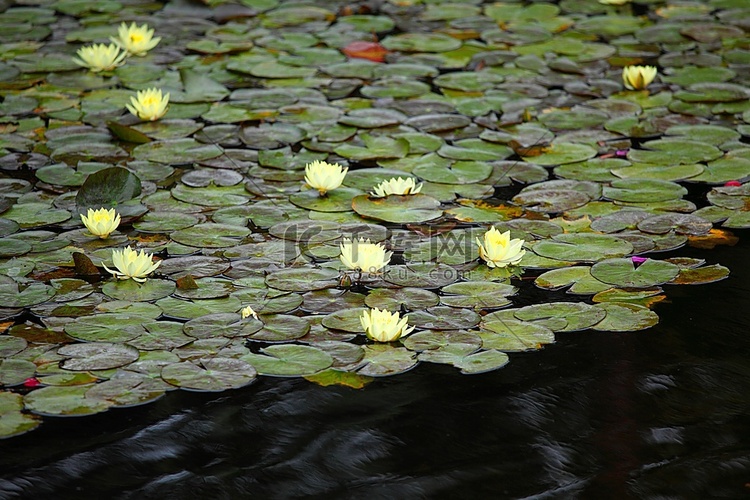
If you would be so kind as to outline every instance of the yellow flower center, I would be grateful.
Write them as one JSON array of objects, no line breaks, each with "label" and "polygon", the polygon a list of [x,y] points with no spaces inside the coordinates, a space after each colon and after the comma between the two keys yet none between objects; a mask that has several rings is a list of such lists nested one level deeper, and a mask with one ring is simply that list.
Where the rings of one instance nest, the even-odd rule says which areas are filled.
[{"label": "yellow flower center", "polygon": [[139,33],[131,33],[130,36],[130,41],[133,43],[138,43],[143,41],[144,39],[143,35]]},{"label": "yellow flower center", "polygon": [[149,97],[145,97],[142,101],[143,106],[151,106],[155,105],[159,103],[155,96],[147,96]]}]

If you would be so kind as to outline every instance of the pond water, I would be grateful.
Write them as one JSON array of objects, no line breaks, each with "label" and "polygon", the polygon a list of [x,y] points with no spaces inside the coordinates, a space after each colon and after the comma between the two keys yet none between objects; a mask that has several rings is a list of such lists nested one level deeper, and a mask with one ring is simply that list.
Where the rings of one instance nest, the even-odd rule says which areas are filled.
[{"label": "pond water", "polygon": [[750,246],[746,238],[734,247],[718,247],[710,256],[734,269],[730,279],[701,287],[681,287],[670,290],[670,301],[656,306],[662,322],[648,331],[619,334],[585,331],[558,336],[557,343],[535,352],[511,354],[511,362],[504,370],[464,377],[451,368],[426,363],[401,376],[377,381],[361,390],[318,386],[302,380],[263,379],[249,387],[217,396],[176,392],[154,404],[81,419],[50,419],[38,430],[2,444],[0,498],[293,498],[297,497],[358,498],[747,498],[750,478],[750,375],[747,303],[750,298],[750,268],[744,261]]}]

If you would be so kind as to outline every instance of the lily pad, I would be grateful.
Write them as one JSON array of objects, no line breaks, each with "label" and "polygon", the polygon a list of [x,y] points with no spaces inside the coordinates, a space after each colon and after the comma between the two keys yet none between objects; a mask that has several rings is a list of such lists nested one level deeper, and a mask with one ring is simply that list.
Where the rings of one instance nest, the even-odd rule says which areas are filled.
[{"label": "lily pad", "polygon": [[145,302],[157,300],[170,295],[175,291],[176,287],[175,283],[167,280],[150,279],[143,283],[138,283],[132,280],[118,280],[105,283],[102,288],[102,293],[114,299],[135,302]]},{"label": "lily pad", "polygon": [[251,364],[257,369],[259,374],[273,376],[291,377],[311,375],[329,368],[333,363],[333,358],[327,353],[319,349],[310,346],[287,344],[266,347],[260,351],[264,354],[250,354],[243,356],[241,360]]},{"label": "lily pad", "polygon": [[19,394],[7,392],[0,392],[0,439],[12,437],[20,435],[30,431],[36,428],[40,425],[41,421],[39,417],[21,412],[24,406],[23,401],[23,397]]},{"label": "lily pad", "polygon": [[76,416],[96,414],[108,410],[112,403],[108,401],[86,397],[86,392],[93,386],[87,385],[81,386],[50,386],[35,390],[27,394],[24,398],[24,406],[33,413],[45,416],[49,415],[60,416]]},{"label": "lily pad", "polygon": [[615,236],[590,233],[570,233],[553,236],[555,237],[535,243],[532,248],[535,253],[541,256],[560,260],[578,262],[596,262],[608,257],[620,257],[630,254],[633,250],[633,246],[628,242]]},{"label": "lily pad", "polygon": [[590,328],[601,331],[624,332],[631,332],[646,329],[656,325],[659,321],[658,315],[646,307],[635,304],[616,302],[604,303],[595,305],[607,313],[603,320]]},{"label": "lily pad", "polygon": [[425,310],[415,311],[409,314],[409,324],[416,326],[423,329],[440,330],[449,330],[468,329],[478,324],[480,320],[480,316],[476,313],[468,309],[458,309],[442,306],[429,308]]},{"label": "lily pad", "polygon": [[187,390],[206,392],[219,392],[230,389],[235,389],[248,385],[254,381],[257,375],[256,369],[245,361],[237,359],[218,357],[199,359],[197,362],[185,361],[164,366],[161,373],[163,379],[171,384]]},{"label": "lily pad", "polygon": [[509,357],[505,353],[495,350],[486,350],[455,360],[453,363],[455,367],[460,369],[462,374],[481,374],[501,368],[509,362]]},{"label": "lily pad", "polygon": [[57,350],[58,354],[67,358],[61,364],[62,368],[67,370],[78,371],[103,370],[120,367],[137,360],[139,356],[138,350],[130,346],[122,344],[103,342],[93,342],[95,343],[72,344],[61,347]]},{"label": "lily pad", "polygon": [[364,366],[357,371],[360,375],[364,375],[372,377],[379,377],[390,376],[403,373],[415,367],[418,363],[414,353],[402,347],[394,347],[390,345],[382,345],[378,344],[364,346],[365,351]]},{"label": "lily pad", "polygon": [[631,259],[621,259],[617,258],[600,261],[591,267],[591,275],[600,281],[621,287],[634,288],[646,288],[665,283],[670,281],[676,277],[681,270],[677,265],[664,261],[649,259],[637,266]]},{"label": "lily pad", "polygon": [[540,324],[525,321],[493,319],[489,321],[482,321],[479,334],[484,349],[492,349],[505,352],[517,352],[540,349],[546,344],[555,343],[554,333],[548,328]]},{"label": "lily pad", "polygon": [[[554,331],[577,331],[587,329],[600,322],[606,316],[606,310],[580,302],[553,302],[555,303],[540,304],[527,306],[513,312],[515,316],[518,320],[536,322],[547,327]],[[555,322],[556,319],[565,319],[565,326],[558,328]]]},{"label": "lily pad", "polygon": [[440,217],[443,213],[439,201],[429,196],[421,194],[405,195],[406,196],[392,195],[382,198],[373,198],[368,195],[360,195],[353,198],[352,207],[359,215],[387,222],[400,223],[414,223],[425,222]]}]

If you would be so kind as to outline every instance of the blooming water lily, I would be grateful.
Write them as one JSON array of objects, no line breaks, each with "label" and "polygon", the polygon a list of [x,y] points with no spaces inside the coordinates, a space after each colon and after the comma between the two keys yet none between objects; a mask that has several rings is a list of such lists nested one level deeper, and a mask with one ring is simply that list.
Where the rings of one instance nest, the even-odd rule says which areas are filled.
[{"label": "blooming water lily", "polygon": [[108,209],[102,208],[95,210],[89,208],[86,215],[81,214],[80,216],[83,223],[90,233],[100,238],[105,239],[118,227],[121,221],[121,217],[117,213],[115,209]]},{"label": "blooming water lily", "polygon": [[118,270],[112,270],[106,267],[106,265],[102,264],[105,269],[119,279],[132,279],[138,282],[145,282],[147,276],[157,269],[162,261],[153,262],[152,255],[143,251],[138,252],[127,246],[121,250],[113,250],[112,255],[113,264]]},{"label": "blooming water lily", "polygon": [[321,196],[326,194],[326,192],[337,188],[341,185],[349,168],[342,168],[342,165],[328,163],[323,161],[316,160],[306,165],[305,170],[305,182],[313,188],[318,190]]},{"label": "blooming water lily", "polygon": [[640,90],[644,89],[653,81],[657,74],[657,70],[656,67],[650,66],[627,66],[623,69],[622,76],[625,87],[630,90]]},{"label": "blooming water lily", "polygon": [[257,314],[251,306],[247,306],[242,309],[241,310],[240,312],[242,319],[246,319],[250,317],[255,318],[253,319],[258,319],[258,315]]},{"label": "blooming water lily", "polygon": [[361,239],[353,241],[346,239],[340,244],[340,248],[341,252],[340,259],[343,264],[350,269],[355,270],[359,270],[370,273],[374,273],[386,266],[389,262],[394,252],[387,252],[384,246],[379,243],[371,243],[369,239]]},{"label": "blooming water lily", "polygon": [[384,309],[374,308],[363,312],[360,317],[360,322],[368,338],[380,342],[391,342],[409,334],[415,327],[407,327],[408,320],[408,316],[400,317],[399,312],[392,313]]},{"label": "blooming water lily", "polygon": [[402,178],[401,177],[395,178],[396,177],[381,182],[381,183],[374,187],[374,191],[372,194],[379,197],[384,197],[390,195],[403,195],[416,194],[420,192],[423,185],[421,183],[417,186],[415,181],[412,177]]},{"label": "blooming water lily", "polygon": [[502,233],[493,227],[483,235],[483,241],[476,239],[479,249],[479,253],[481,258],[486,261],[487,265],[492,268],[518,264],[526,252],[522,247],[525,241],[521,239],[510,239],[510,230]]},{"label": "blooming water lily", "polygon": [[121,52],[119,47],[115,44],[106,45],[104,44],[93,44],[93,45],[81,47],[77,52],[78,57],[74,57],[73,60],[78,65],[89,68],[93,72],[97,72],[113,70],[122,63],[126,56],[126,52]]},{"label": "blooming water lily", "polygon": [[143,120],[153,121],[157,120],[165,115],[168,109],[168,105],[170,94],[168,93],[162,96],[162,91],[156,88],[147,89],[138,92],[136,97],[131,97],[131,103],[126,105],[127,109],[134,115]]},{"label": "blooming water lily", "polygon": [[118,37],[110,37],[110,40],[128,53],[137,56],[143,56],[160,42],[160,37],[153,38],[154,30],[149,28],[147,24],[138,27],[134,21],[130,26],[123,22],[118,29]]}]

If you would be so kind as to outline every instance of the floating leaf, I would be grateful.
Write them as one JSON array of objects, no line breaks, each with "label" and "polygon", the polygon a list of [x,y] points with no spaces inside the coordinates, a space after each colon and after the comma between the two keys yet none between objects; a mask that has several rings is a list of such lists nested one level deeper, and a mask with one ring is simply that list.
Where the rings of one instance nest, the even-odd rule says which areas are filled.
[{"label": "floating leaf", "polygon": [[161,373],[163,379],[169,383],[183,389],[206,392],[218,392],[230,389],[234,389],[245,386],[253,382],[257,374],[256,369],[244,360],[219,357],[200,359],[197,363],[190,361],[185,361],[164,366]]},{"label": "floating leaf", "polygon": [[27,394],[24,398],[24,406],[29,410],[40,415],[75,416],[96,414],[107,410],[112,404],[107,401],[85,397],[86,393],[92,386],[85,385],[81,386],[51,386],[35,390]]},{"label": "floating leaf", "polygon": [[140,195],[141,191],[141,183],[139,178],[128,170],[120,167],[110,167],[91,174],[86,179],[76,195],[76,204],[79,210],[84,213],[86,209],[113,208]]},{"label": "floating leaf", "polygon": [[381,344],[364,346],[365,351],[364,366],[356,372],[362,375],[373,377],[379,377],[390,376],[405,372],[415,367],[418,363],[413,353],[402,347],[394,347],[390,345],[382,345]]},{"label": "floating leaf", "polygon": [[61,363],[61,367],[67,370],[79,371],[100,370],[104,370],[123,366],[138,359],[138,350],[127,345],[104,342],[94,342],[96,343],[73,344],[61,347],[57,350],[58,354],[67,358]]},{"label": "floating leaf", "polygon": [[595,305],[607,313],[602,321],[590,328],[601,331],[628,332],[641,330],[649,328],[657,324],[659,320],[658,315],[646,307],[635,304],[615,302],[610,302]]},{"label": "floating leaf", "polygon": [[314,374],[330,367],[333,363],[333,358],[324,351],[308,346],[290,344],[273,346],[262,349],[263,354],[249,354],[244,356],[240,359],[251,364],[263,375],[278,376],[305,376]]}]

